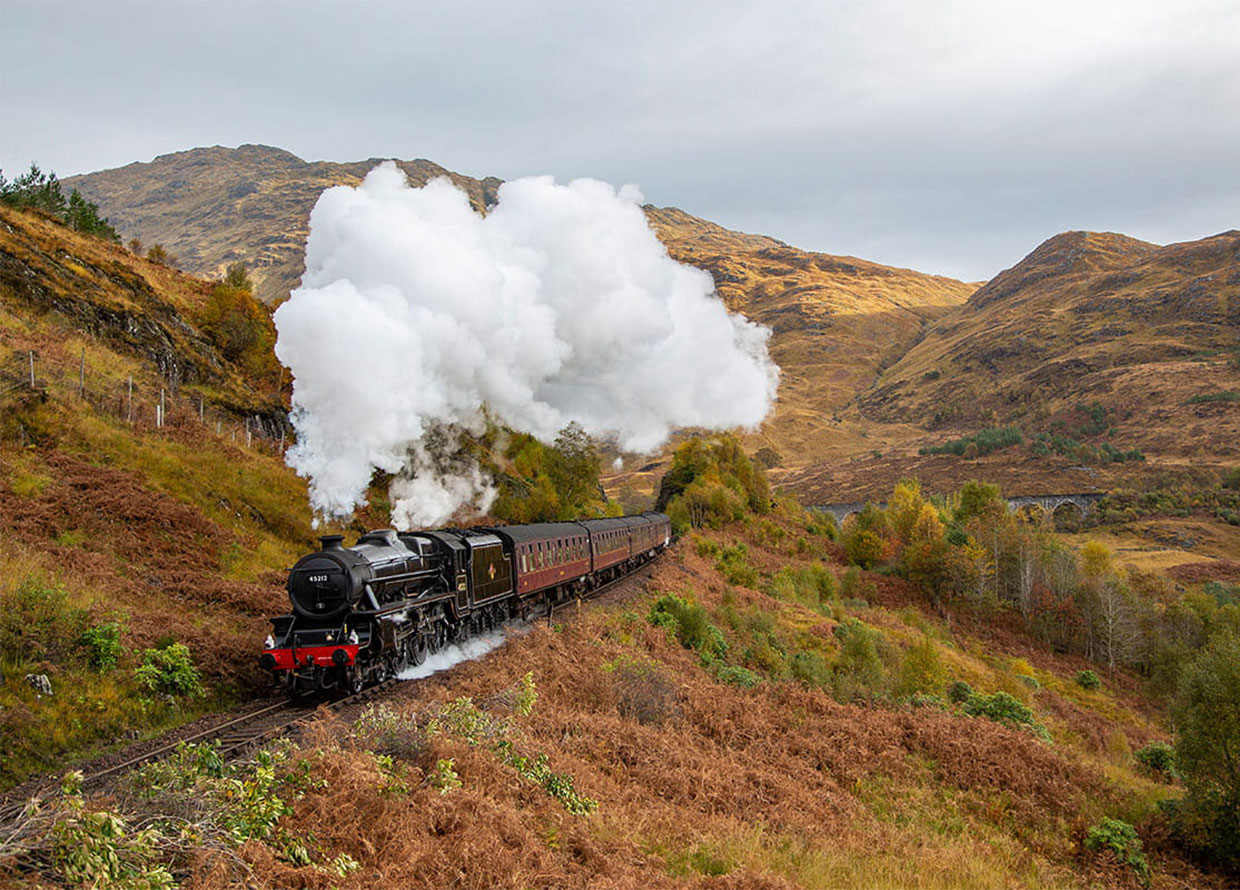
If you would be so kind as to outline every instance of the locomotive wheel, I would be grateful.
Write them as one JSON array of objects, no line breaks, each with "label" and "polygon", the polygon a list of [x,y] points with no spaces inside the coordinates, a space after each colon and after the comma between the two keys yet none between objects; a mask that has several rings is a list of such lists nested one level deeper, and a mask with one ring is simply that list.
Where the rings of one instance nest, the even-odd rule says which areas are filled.
[{"label": "locomotive wheel", "polygon": [[408,645],[408,660],[411,665],[420,665],[425,662],[428,652],[428,645],[426,637],[420,633],[410,639]]}]

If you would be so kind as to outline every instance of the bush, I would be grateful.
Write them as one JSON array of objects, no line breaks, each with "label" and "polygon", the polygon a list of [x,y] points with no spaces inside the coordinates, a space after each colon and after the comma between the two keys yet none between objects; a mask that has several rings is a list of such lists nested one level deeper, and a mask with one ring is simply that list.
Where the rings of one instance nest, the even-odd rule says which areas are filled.
[{"label": "bush", "polygon": [[26,576],[13,591],[0,593],[0,655],[10,664],[28,664],[46,660],[62,664],[72,659],[88,626],[87,610],[72,606],[68,592],[62,586],[47,583],[34,576]]},{"label": "bush", "polygon": [[963,711],[970,716],[980,716],[1016,729],[1027,728],[1044,741],[1051,741],[1049,733],[1035,718],[1032,709],[1008,693],[1000,691],[990,695],[974,694],[964,701]]},{"label": "bush", "polygon": [[811,686],[820,687],[825,687],[829,685],[831,677],[831,672],[824,660],[816,652],[800,651],[793,654],[789,663],[790,672],[793,677]]},{"label": "bush", "polygon": [[1091,850],[1110,850],[1120,862],[1132,867],[1144,883],[1149,881],[1149,868],[1143,853],[1142,844],[1133,826],[1120,820],[1105,818],[1102,822],[1089,828],[1085,842],[1086,847]]},{"label": "bush", "polygon": [[204,693],[199,674],[193,663],[189,648],[182,643],[173,643],[163,648],[145,650],[142,665],[135,669],[134,675],[139,684],[153,692],[172,696],[191,697],[201,697]]},{"label": "bush", "polygon": [[948,690],[948,697],[953,703],[962,704],[975,694],[970,684],[964,681],[957,680],[952,683]]},{"label": "bush", "polygon": [[1155,741],[1137,751],[1134,756],[1138,763],[1148,772],[1164,778],[1172,778],[1176,776],[1174,747],[1164,742]]},{"label": "bush", "polygon": [[1080,670],[1074,677],[1076,684],[1082,688],[1092,690],[1100,687],[1101,682],[1097,674],[1093,670]]},{"label": "bush", "polygon": [[759,683],[760,679],[756,673],[738,665],[722,665],[716,672],[715,676],[721,682],[743,688],[752,688]]},{"label": "bush", "polygon": [[617,710],[621,716],[643,725],[660,724],[678,712],[678,688],[661,664],[651,659],[639,659],[622,657],[603,665],[603,670],[610,675],[616,697]]},{"label": "bush", "polygon": [[711,624],[704,608],[697,604],[685,600],[670,593],[657,600],[648,616],[648,620],[651,624],[671,630],[681,645],[699,652],[708,659],[721,658],[726,654],[728,646],[719,629]]},{"label": "bush", "polygon": [[756,586],[758,579],[758,573],[747,561],[748,550],[745,544],[739,542],[733,546],[722,549],[715,567],[729,584],[752,588]]},{"label": "bush", "polygon": [[811,608],[820,609],[836,595],[837,585],[834,573],[824,565],[816,563],[800,569],[785,567],[774,575],[764,591],[772,597],[787,601],[800,603]]},{"label": "bush", "polygon": [[100,673],[105,673],[115,668],[124,650],[120,642],[121,627],[118,622],[110,622],[86,628],[79,639],[80,645],[87,651],[90,667]]},{"label": "bush", "polygon": [[937,695],[942,691],[946,678],[944,668],[936,646],[930,639],[926,638],[907,649],[901,662],[895,692],[897,696],[905,697],[917,694]]},{"label": "bush", "polygon": [[885,677],[879,651],[880,633],[855,619],[851,619],[847,622],[837,625],[833,631],[841,643],[841,653],[834,667],[832,676],[833,692],[838,700],[846,702],[861,698],[875,698],[883,693],[885,685]]},{"label": "bush", "polygon": [[1024,437],[1019,427],[1009,426],[1008,427],[984,429],[972,435],[947,442],[942,445],[921,447],[919,454],[926,455],[951,454],[958,456],[973,457],[984,456],[998,450],[1023,443]]}]

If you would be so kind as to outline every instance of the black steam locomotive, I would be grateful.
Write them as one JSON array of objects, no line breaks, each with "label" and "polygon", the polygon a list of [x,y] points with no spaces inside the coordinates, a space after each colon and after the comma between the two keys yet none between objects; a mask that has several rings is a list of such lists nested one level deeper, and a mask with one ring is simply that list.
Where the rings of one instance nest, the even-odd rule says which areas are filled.
[{"label": "black steam locomotive", "polygon": [[362,535],[353,547],[342,547],[342,536],[322,536],[321,549],[298,560],[286,582],[293,612],[272,619],[273,631],[259,662],[292,697],[327,691],[352,692],[396,675],[401,669],[423,663],[429,654],[508,621],[582,596],[653,558],[671,542],[670,518],[657,512],[623,517],[529,525],[400,533],[386,528]]}]

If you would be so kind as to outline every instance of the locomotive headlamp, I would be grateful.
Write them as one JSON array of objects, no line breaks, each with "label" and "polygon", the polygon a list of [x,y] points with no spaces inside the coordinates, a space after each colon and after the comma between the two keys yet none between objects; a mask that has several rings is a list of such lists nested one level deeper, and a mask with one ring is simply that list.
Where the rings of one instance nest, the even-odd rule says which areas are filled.
[{"label": "locomotive headlamp", "polygon": [[348,661],[348,653],[343,649],[336,649],[332,655],[332,659],[335,664],[339,666],[345,666]]}]

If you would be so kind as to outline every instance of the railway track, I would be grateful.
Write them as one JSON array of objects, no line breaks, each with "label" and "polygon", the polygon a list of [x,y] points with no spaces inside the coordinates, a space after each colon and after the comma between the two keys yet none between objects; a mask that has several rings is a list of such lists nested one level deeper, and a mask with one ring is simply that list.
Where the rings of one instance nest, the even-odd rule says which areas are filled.
[{"label": "railway track", "polygon": [[[85,773],[82,782],[82,790],[98,790],[114,779],[133,769],[169,756],[183,743],[219,742],[219,756],[226,761],[234,760],[269,742],[293,732],[299,724],[307,722],[325,710],[336,711],[377,698],[392,688],[406,681],[390,678],[351,695],[311,707],[284,701],[264,705],[202,730],[186,735],[180,735],[174,740],[145,751],[137,756]],[[584,599],[595,599],[623,582],[635,580],[647,574],[654,560],[628,573],[597,587]],[[27,805],[26,799],[0,805],[0,827],[19,820]],[[563,604],[558,610],[552,605],[534,620],[550,620],[566,611]],[[59,792],[55,782],[49,784],[43,796]]]}]

